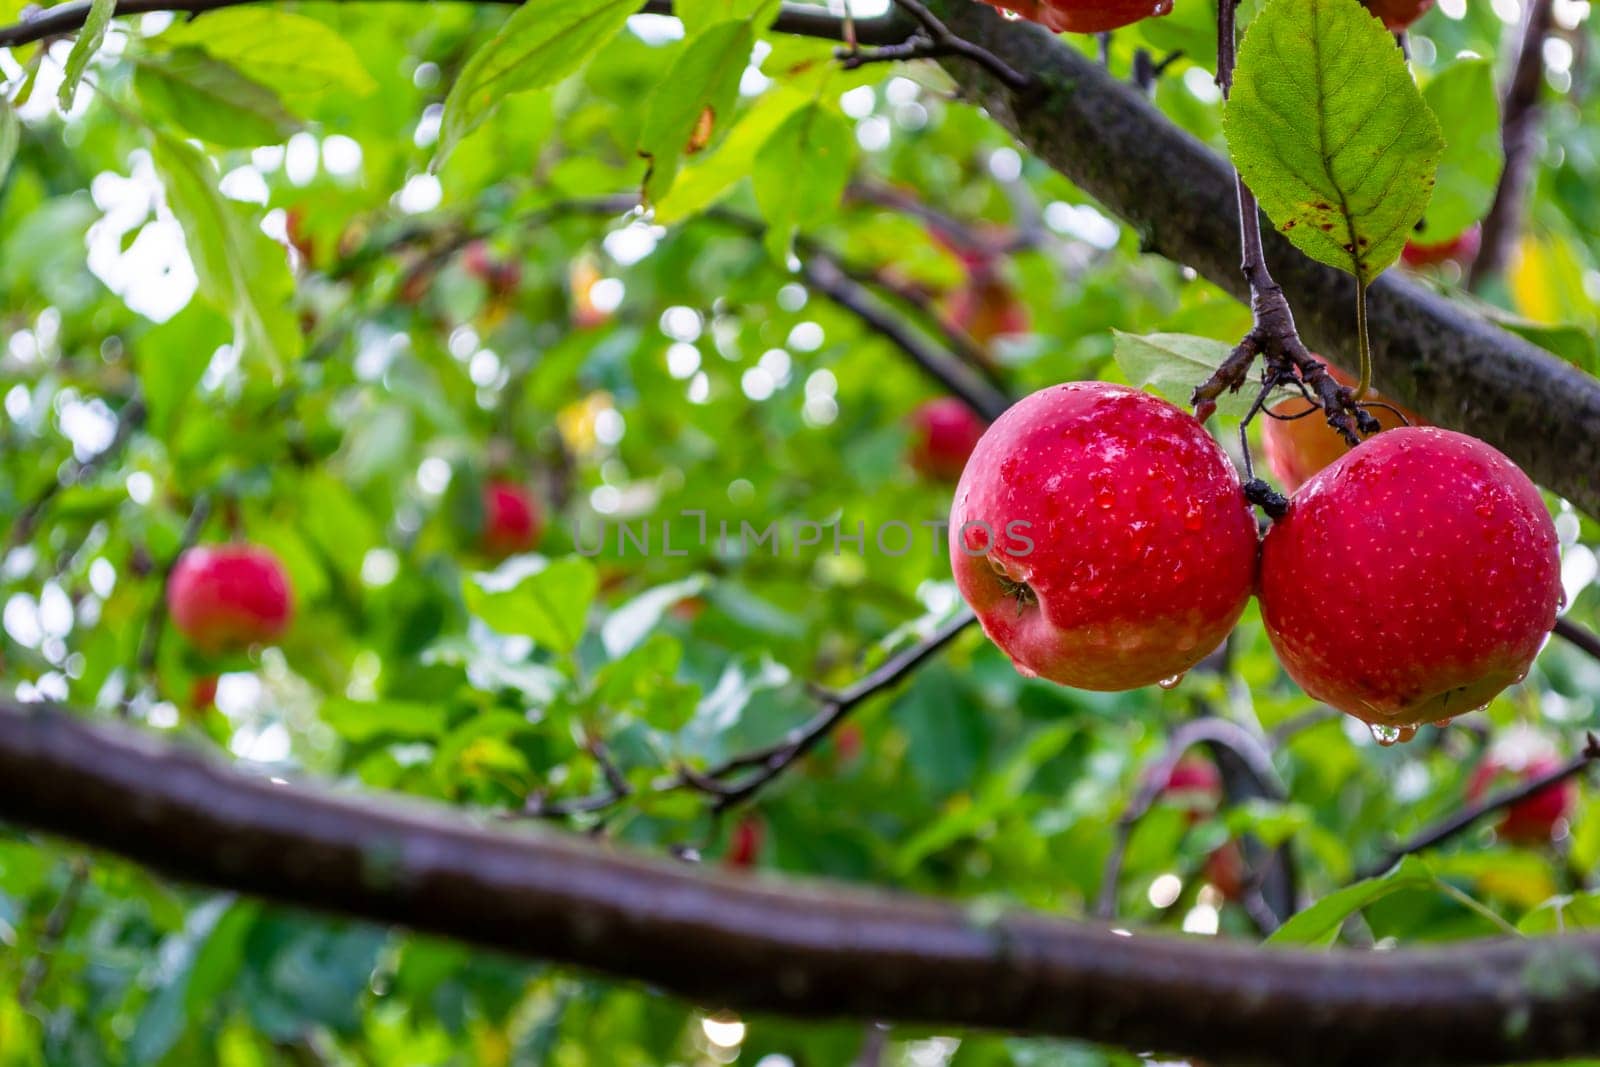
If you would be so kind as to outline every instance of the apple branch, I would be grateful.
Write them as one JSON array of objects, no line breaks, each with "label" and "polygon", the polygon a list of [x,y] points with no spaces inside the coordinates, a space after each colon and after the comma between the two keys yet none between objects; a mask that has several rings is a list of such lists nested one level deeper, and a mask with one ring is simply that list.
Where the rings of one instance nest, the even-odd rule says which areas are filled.
[{"label": "apple branch", "polygon": [[[1029,149],[1138,232],[1144,248],[1188,266],[1243,301],[1252,299],[1248,281],[1239,269],[1236,178],[1226,161],[1166,119],[1139,92],[1109,76],[1097,63],[1039,26],[1008,20],[986,5],[963,0],[928,0],[929,7],[957,34],[980,45],[1039,80],[1041,91],[1022,101],[983,70],[955,58],[939,61],[963,87],[962,98],[979,107]],[[1372,354],[1383,391],[1436,425],[1458,429],[1488,441],[1506,453],[1540,483],[1596,516],[1600,511],[1600,381],[1427,288],[1389,271],[1370,286],[1370,326],[1382,342]],[[1348,310],[1354,302],[1354,278],[1304,257],[1274,231],[1261,237],[1274,280],[1295,296],[1295,326],[1307,343],[1336,361],[1354,361]]]},{"label": "apple branch", "polygon": [[[1362,385],[1356,391],[1340,385],[1302,343],[1284,290],[1272,277],[1265,258],[1258,202],[1241,175],[1234,173],[1242,252],[1241,270],[1248,284],[1253,327],[1216,372],[1193,391],[1192,402],[1198,419],[1206,422],[1216,410],[1216,400],[1225,392],[1238,392],[1259,355],[1264,359],[1260,391],[1241,427],[1241,442],[1251,419],[1263,408],[1266,399],[1277,386],[1298,383],[1313,390],[1329,424],[1352,445],[1359,443],[1363,434],[1377,433],[1380,424],[1357,403],[1365,389],[1368,374],[1364,345]],[[1218,63],[1216,81],[1225,101],[1231,96],[1236,58],[1236,16],[1239,0],[1220,0],[1218,7]],[[1282,517],[1288,502],[1252,473],[1246,441],[1247,496],[1274,518]]]},{"label": "apple branch", "polygon": [[243,772],[121,726],[91,723],[60,710],[0,703],[0,814],[15,825],[80,841],[192,883],[433,934],[528,958],[556,961],[646,984],[702,1005],[804,1017],[969,1027],[1063,1036],[1218,1059],[1315,1065],[1498,1062],[1600,1054],[1600,989],[1585,981],[1531,982],[1529,974],[1585,974],[1600,966],[1600,936],[1586,934],[1385,952],[1270,949],[1217,940],[1117,933],[1022,911],[975,914],[965,904],[830,884],[790,885],[641,856],[579,836],[483,827],[458,812],[396,798],[357,797]]},{"label": "apple branch", "polygon": [[1584,748],[1562,765],[1462,808],[1436,825],[1422,832],[1386,853],[1383,858],[1358,872],[1356,881],[1378,876],[1406,856],[1424,851],[1453,838],[1470,828],[1484,817],[1508,808],[1551,786],[1583,772],[1593,762],[1600,759],[1600,738],[1589,732]]},{"label": "apple branch", "polygon": [[1567,618],[1563,617],[1557,619],[1553,632],[1592,658],[1600,662],[1600,636],[1573,622]]},{"label": "apple branch", "polygon": [[835,56],[846,70],[857,69],[870,63],[930,59],[950,56],[964,58],[983,67],[1014,92],[1029,93],[1035,88],[1032,80],[986,50],[951,33],[942,21],[917,0],[893,0],[899,9],[909,13],[918,25],[917,31],[905,41],[881,46],[870,52],[862,52],[859,41],[854,41],[836,51]]},{"label": "apple branch", "polygon": [[[683,766],[651,786],[653,793],[695,790],[712,797],[711,813],[718,816],[754,797],[826,739],[866,700],[898,684],[977,622],[975,616],[965,608],[922,641],[898,653],[847,688],[836,691],[813,688],[821,710],[776,742],[729,758],[703,771]],[[562,800],[536,795],[530,799],[522,814],[534,817],[555,819],[606,811],[634,794],[626,779],[610,760],[603,746],[593,741],[589,748],[608,781],[605,789],[588,796]]]},{"label": "apple branch", "polygon": [[1468,288],[1477,292],[1488,280],[1503,271],[1520,234],[1537,146],[1540,114],[1539,100],[1543,79],[1543,45],[1553,26],[1553,0],[1533,0],[1528,4],[1514,70],[1503,100],[1502,118],[1503,170],[1489,211],[1484,220],[1480,248],[1469,272]]},{"label": "apple branch", "polygon": [[1189,749],[1199,744],[1206,743],[1227,748],[1243,761],[1264,790],[1276,799],[1284,799],[1286,794],[1263,743],[1237,724],[1213,715],[1204,715],[1185,723],[1171,733],[1163,754],[1144,769],[1139,786],[1117,822],[1112,848],[1103,872],[1100,890],[1092,913],[1095,918],[1110,919],[1115,916],[1123,862],[1133,831],[1160,798],[1175,767]]},{"label": "apple branch", "polygon": [[[804,4],[782,4],[771,26],[774,31],[794,35],[875,45],[891,45],[904,42],[917,26],[898,11],[868,19],[847,19]],[[15,47],[69,34],[82,28],[91,7],[91,0],[72,0],[46,8],[12,25],[0,27],[0,48]],[[117,0],[115,14],[120,17],[160,12],[196,15],[231,7],[270,2],[274,0]],[[641,13],[672,14],[671,0],[642,0]],[[523,0],[461,0],[486,5],[520,6]],[[427,4],[434,0],[410,0]]]}]

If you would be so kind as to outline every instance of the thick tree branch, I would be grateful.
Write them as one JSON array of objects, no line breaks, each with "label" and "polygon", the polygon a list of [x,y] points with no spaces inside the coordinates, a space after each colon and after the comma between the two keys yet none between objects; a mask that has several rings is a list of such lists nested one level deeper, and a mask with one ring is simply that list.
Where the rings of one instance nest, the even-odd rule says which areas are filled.
[{"label": "thick tree branch", "polygon": [[[1223,159],[1166,120],[1134,88],[1118,83],[1092,61],[1037,26],[1006,20],[986,5],[963,0],[931,0],[930,5],[955,33],[982,46],[1042,83],[1043,90],[1021,100],[980,68],[953,58],[939,61],[964,85],[965,94],[1048,163],[1137,229],[1146,248],[1193,268],[1240,299],[1249,299],[1247,281],[1238,271],[1235,192],[1232,170]],[[1368,294],[1377,381],[1382,390],[1435,423],[1477,435],[1502,449],[1540,483],[1600,516],[1600,381],[1440,296],[1391,272],[1376,281]],[[1300,333],[1317,351],[1353,367],[1356,354],[1349,323],[1356,282],[1346,274],[1307,260],[1274,231],[1262,234],[1273,277],[1293,299]]]},{"label": "thick tree branch", "polygon": [[1427,829],[1390,851],[1382,859],[1357,873],[1357,880],[1374,877],[1386,871],[1405,856],[1426,850],[1451,839],[1468,829],[1486,816],[1508,808],[1548,787],[1580,773],[1600,757],[1600,740],[1591,733],[1583,750],[1560,766],[1512,787],[1486,797],[1476,803],[1464,806],[1435,826]]},{"label": "thick tree branch", "polygon": [[1502,103],[1502,137],[1504,165],[1491,209],[1484,220],[1480,248],[1469,273],[1469,288],[1477,291],[1487,280],[1503,271],[1520,234],[1527,205],[1538,140],[1539,100],[1544,74],[1543,45],[1553,26],[1553,0],[1533,0],[1527,5],[1516,63]]},{"label": "thick tree branch", "polygon": [[[1125,936],[1021,912],[978,916],[959,904],[838,886],[789,886],[640,857],[583,838],[485,829],[435,807],[335,794],[230,770],[122,727],[98,726],[40,706],[0,705],[0,814],[19,825],[79,840],[191,882],[459,939],[502,952],[558,961],[646,983],[705,1005],[800,1016],[967,1026],[1053,1034],[1224,1059],[1305,1065],[1482,1063],[1600,1053],[1600,987],[1577,978],[1600,968],[1600,937],[1590,935],[1387,952],[1265,950],[1224,942],[1151,935]],[[1563,983],[1531,979],[1555,974],[1572,976]]]},{"label": "thick tree branch", "polygon": [[[776,32],[841,41],[852,40],[869,45],[890,45],[903,42],[917,24],[898,10],[876,18],[848,20],[803,4],[784,4],[771,26]],[[92,4],[89,0],[72,0],[46,9],[13,25],[0,27],[0,47],[14,47],[74,32],[82,27]],[[163,12],[197,15],[224,8],[264,2],[268,0],[117,0],[116,15],[123,16]],[[641,13],[672,14],[671,0],[641,0]],[[467,0],[478,3],[520,7],[521,0]],[[358,0],[336,0],[344,4]]]}]

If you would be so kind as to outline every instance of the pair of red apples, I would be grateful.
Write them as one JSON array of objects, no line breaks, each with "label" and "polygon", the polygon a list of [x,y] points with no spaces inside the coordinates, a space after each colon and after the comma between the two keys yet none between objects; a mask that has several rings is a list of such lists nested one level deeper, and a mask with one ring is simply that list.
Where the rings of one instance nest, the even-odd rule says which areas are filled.
[{"label": "pair of red apples", "polygon": [[[1056,32],[1092,33],[1106,31],[1129,25],[1147,18],[1167,15],[1172,9],[1174,0],[985,0],[991,5],[1044,25]],[[1403,30],[1434,5],[1434,0],[1363,0],[1367,7],[1391,30]]]},{"label": "pair of red apples", "polygon": [[1270,640],[1289,675],[1312,696],[1370,724],[1383,742],[1409,737],[1417,727],[1475,710],[1524,676],[1555,622],[1562,596],[1558,538],[1539,491],[1509,459],[1475,438],[1435,427],[1390,428],[1340,456],[1307,454],[1331,433],[1314,414],[1300,423],[1268,423],[1268,448],[1278,469],[1294,468],[1289,509],[1262,538],[1232,462],[1194,416],[1153,395],[1107,382],[1072,382],[1041,390],[1014,405],[981,436],[957,483],[950,520],[950,556],[957,584],[989,636],[1024,674],[1087,690],[1123,690],[1176,680],[1220,645],[1255,593]]},{"label": "pair of red apples", "polygon": [[[268,548],[248,544],[204,545],[187,550],[179,557],[167,584],[168,611],[176,629],[197,649],[211,655],[233,652],[280,639],[294,616],[292,590],[285,568]],[[544,523],[536,498],[523,486],[496,480],[484,487],[484,518],[479,544],[484,554],[497,560],[536,548]]]}]

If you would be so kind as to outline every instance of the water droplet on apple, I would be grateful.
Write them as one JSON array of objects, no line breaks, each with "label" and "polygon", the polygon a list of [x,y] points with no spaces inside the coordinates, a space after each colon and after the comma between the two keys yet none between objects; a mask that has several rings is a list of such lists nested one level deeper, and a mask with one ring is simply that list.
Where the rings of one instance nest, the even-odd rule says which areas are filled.
[{"label": "water droplet on apple", "polygon": [[1369,725],[1370,732],[1375,742],[1384,747],[1389,747],[1401,742],[1401,728],[1374,723]]},{"label": "water droplet on apple", "polygon": [[1176,688],[1184,679],[1186,671],[1167,678],[1162,679],[1157,683],[1159,687],[1165,690],[1171,690]]}]

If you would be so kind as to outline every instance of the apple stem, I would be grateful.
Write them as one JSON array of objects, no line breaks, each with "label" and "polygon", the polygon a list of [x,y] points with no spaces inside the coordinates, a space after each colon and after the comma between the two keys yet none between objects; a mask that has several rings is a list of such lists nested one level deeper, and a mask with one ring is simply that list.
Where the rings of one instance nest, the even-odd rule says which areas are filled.
[{"label": "apple stem", "polygon": [[1372,369],[1371,351],[1368,322],[1367,283],[1364,276],[1357,276],[1356,309],[1359,356],[1359,380],[1353,394],[1354,401],[1360,403],[1365,399],[1371,387]]},{"label": "apple stem", "polygon": [[[1330,425],[1352,446],[1381,428],[1376,419],[1358,405],[1370,379],[1370,354],[1367,340],[1364,291],[1358,293],[1363,377],[1359,393],[1339,384],[1301,340],[1288,299],[1267,266],[1261,230],[1259,204],[1242,177],[1235,172],[1242,253],[1241,269],[1250,286],[1253,323],[1251,330],[1212,376],[1194,390],[1191,400],[1198,418],[1205,422],[1216,410],[1216,399],[1226,392],[1238,392],[1259,355],[1266,360],[1262,375],[1263,391],[1245,424],[1263,407],[1268,392],[1281,385],[1295,385],[1311,392]],[[1225,102],[1231,95],[1237,51],[1237,0],[1221,0],[1217,10],[1217,83]],[[1250,471],[1249,450],[1245,449],[1246,468]]]}]

